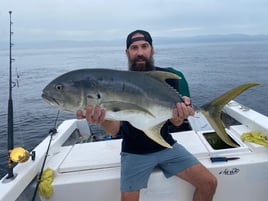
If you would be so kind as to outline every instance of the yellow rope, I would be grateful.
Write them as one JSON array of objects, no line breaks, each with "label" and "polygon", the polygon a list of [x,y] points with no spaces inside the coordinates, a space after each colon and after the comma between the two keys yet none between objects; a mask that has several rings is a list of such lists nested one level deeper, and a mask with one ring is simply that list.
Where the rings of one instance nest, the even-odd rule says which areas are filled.
[{"label": "yellow rope", "polygon": [[250,131],[252,132],[243,133],[241,136],[241,140],[244,141],[251,142],[262,145],[268,147],[268,143],[267,136],[263,133],[256,131]]},{"label": "yellow rope", "polygon": [[38,189],[38,193],[43,196],[47,199],[48,199],[52,196],[53,192],[52,181],[53,183],[54,178],[54,174],[52,169],[51,168],[47,168],[42,174],[42,176],[40,180],[40,183]]}]

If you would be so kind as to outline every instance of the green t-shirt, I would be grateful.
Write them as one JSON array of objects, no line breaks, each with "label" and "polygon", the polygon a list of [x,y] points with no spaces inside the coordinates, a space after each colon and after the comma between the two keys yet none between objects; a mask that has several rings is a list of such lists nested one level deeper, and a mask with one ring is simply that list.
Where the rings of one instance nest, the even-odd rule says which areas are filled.
[{"label": "green t-shirt", "polygon": [[187,81],[184,76],[183,73],[170,67],[166,68],[168,70],[171,72],[172,72],[180,77],[179,82],[179,91],[182,96],[185,96],[190,97],[190,93],[189,88]]}]

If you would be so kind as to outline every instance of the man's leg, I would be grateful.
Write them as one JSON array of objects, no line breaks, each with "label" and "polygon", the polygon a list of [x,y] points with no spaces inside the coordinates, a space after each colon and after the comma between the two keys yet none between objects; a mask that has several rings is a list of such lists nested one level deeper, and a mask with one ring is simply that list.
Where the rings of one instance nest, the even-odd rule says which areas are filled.
[{"label": "man's leg", "polygon": [[139,191],[134,191],[130,192],[122,192],[121,195],[121,201],[139,201]]},{"label": "man's leg", "polygon": [[156,162],[153,154],[149,154],[143,155],[126,153],[122,152],[121,155],[121,188],[120,186],[121,194],[121,201],[139,201],[140,189],[146,188],[149,177],[154,168],[157,164],[157,162]]},{"label": "man's leg", "polygon": [[217,184],[217,180],[215,176],[206,168],[201,164],[196,164],[192,166],[188,168],[187,168],[181,172],[175,175],[190,183],[196,188],[193,198],[193,201],[212,201],[214,195],[216,190]]}]

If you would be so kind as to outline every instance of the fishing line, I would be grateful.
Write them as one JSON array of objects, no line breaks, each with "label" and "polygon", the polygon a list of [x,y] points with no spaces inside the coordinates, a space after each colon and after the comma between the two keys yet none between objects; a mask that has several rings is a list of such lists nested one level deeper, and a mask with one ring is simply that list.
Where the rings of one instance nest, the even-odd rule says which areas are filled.
[{"label": "fishing line", "polygon": [[18,72],[17,67],[16,68],[16,75],[17,79],[16,80],[16,85],[18,89],[19,87],[19,80],[20,76]]},{"label": "fishing line", "polygon": [[59,115],[60,110],[58,110],[54,125],[55,126],[51,129],[50,129],[48,134],[50,135],[50,138],[48,146],[46,152],[42,166],[40,172],[39,176],[36,177],[38,177],[36,187],[33,195],[32,200],[33,201],[35,200],[39,185],[41,181],[42,175],[43,174],[46,161],[50,147],[52,141],[53,135],[57,133],[57,131],[56,127]]},{"label": "fishing line", "polygon": [[[19,89],[18,90],[14,90],[14,88],[18,88],[20,87],[20,78],[17,67],[15,69],[16,78],[15,81],[12,80],[13,97],[15,104],[13,104],[14,109],[13,112],[15,117],[16,115],[16,119],[13,120],[15,121],[14,123],[15,127],[13,128],[16,130],[16,134],[15,143],[18,143],[19,141],[20,146],[26,147],[25,146],[25,135],[23,134],[24,130],[24,128],[23,126],[25,118],[22,118],[21,113],[25,113],[22,110],[23,107],[20,107],[21,103],[21,97],[22,99],[21,92]],[[16,59],[12,59],[12,62],[16,61],[14,60]]]}]

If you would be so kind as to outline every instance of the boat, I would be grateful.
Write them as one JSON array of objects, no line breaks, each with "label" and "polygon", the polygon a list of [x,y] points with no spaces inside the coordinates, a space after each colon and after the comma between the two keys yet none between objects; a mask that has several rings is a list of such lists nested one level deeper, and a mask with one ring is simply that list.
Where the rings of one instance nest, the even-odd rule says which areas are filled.
[{"label": "boat", "polygon": [[[68,201],[78,200],[105,201],[120,201],[120,161],[121,139],[105,139],[101,141],[95,141],[89,140],[92,134],[89,124],[86,120],[70,119],[62,122],[57,129],[53,132],[29,153],[30,159],[25,162],[17,164],[14,169],[15,178],[5,182],[6,177],[2,178],[0,184],[0,201],[31,200],[36,191],[36,186],[44,188],[47,193],[40,191],[33,200]],[[173,137],[199,159],[218,179],[218,185],[214,201],[235,201],[239,200],[248,201],[254,200],[263,201],[267,200],[268,170],[268,148],[257,141],[243,140],[242,135],[261,133],[266,138],[268,134],[268,117],[242,105],[233,100],[223,108],[224,119],[228,119],[229,125],[225,129],[228,134],[238,146],[231,147],[222,142],[217,136],[203,115],[197,112],[195,116],[188,119],[191,129],[172,133]],[[192,200],[194,189],[191,185],[176,177],[166,179],[157,167],[150,176],[148,188],[141,190],[140,201],[173,201],[177,200],[186,201]],[[43,168],[42,177],[49,170],[46,178],[39,177]],[[41,182],[45,182],[49,178],[51,184]]]}]

